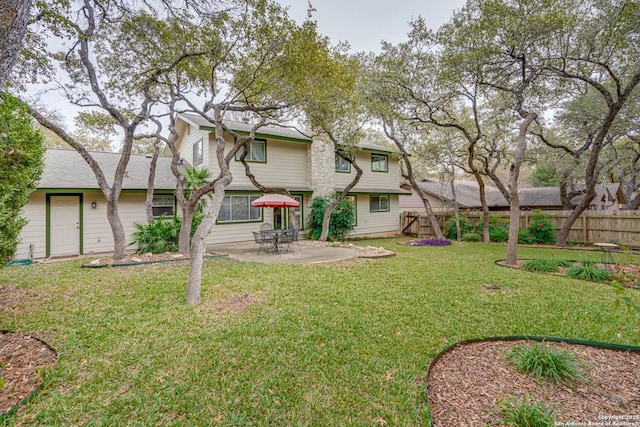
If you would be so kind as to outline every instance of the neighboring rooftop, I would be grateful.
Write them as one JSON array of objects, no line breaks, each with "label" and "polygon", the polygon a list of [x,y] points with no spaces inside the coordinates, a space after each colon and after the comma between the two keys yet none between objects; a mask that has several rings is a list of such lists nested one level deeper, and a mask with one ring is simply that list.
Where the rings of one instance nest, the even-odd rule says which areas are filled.
[{"label": "neighboring rooftop", "polygon": [[[522,209],[540,209],[558,207],[562,206],[559,187],[550,187],[521,188],[518,190],[520,205]],[[478,183],[474,181],[455,181],[456,200],[460,208],[481,208]],[[427,193],[445,200],[452,202],[453,198],[450,183],[431,178],[426,178],[418,182],[420,186]],[[616,200],[616,194],[619,201],[622,196],[618,184],[608,184],[606,190],[600,185],[596,187],[596,195],[591,205]],[[503,194],[495,187],[485,184],[485,191],[488,208],[507,208],[509,204]],[[582,199],[583,195],[578,195],[571,200],[572,204],[577,205]],[[402,188],[409,189],[408,183],[403,183]]]},{"label": "neighboring rooftop", "polygon": [[[45,154],[45,162],[44,169],[37,187],[50,189],[59,188],[75,188],[80,189],[99,188],[96,177],[88,164],[76,150],[48,149]],[[131,190],[135,189],[140,190],[147,189],[148,177],[151,160],[151,156],[139,155],[131,155],[123,183],[123,189]],[[154,185],[156,189],[175,189],[176,181],[170,169],[171,157],[159,157],[155,176]],[[121,154],[105,152],[90,152],[91,156],[97,161],[110,185],[113,183],[113,179]]]}]

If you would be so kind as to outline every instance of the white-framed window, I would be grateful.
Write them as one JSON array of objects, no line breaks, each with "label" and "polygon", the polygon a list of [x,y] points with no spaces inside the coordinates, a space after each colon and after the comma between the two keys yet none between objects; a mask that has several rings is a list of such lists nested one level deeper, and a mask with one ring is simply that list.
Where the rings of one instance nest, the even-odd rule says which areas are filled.
[{"label": "white-framed window", "polygon": [[243,152],[246,148],[247,154],[245,160],[249,162],[259,162],[266,163],[266,140],[260,139],[255,139],[248,143],[245,149],[239,150],[236,154],[236,160],[240,160]]},{"label": "white-framed window", "polygon": [[203,162],[203,140],[201,139],[193,143],[193,164],[194,166]]},{"label": "white-framed window", "polygon": [[260,195],[226,195],[224,198],[219,212],[217,221],[220,223],[241,222],[247,222],[262,221],[262,208],[251,206],[252,201],[260,197]]},{"label": "white-framed window", "polygon": [[338,172],[347,173],[351,172],[351,163],[346,160],[343,157],[339,156],[336,152],[335,157],[335,171]]},{"label": "white-framed window", "polygon": [[153,217],[157,218],[164,214],[167,217],[171,217],[174,215],[175,201],[175,195],[154,195],[152,202],[152,209]]},{"label": "white-framed window", "polygon": [[371,153],[371,170],[377,172],[388,172],[388,156],[386,155]]},{"label": "white-framed window", "polygon": [[370,212],[386,212],[390,211],[389,199],[389,195],[370,195]]},{"label": "white-framed window", "polygon": [[[288,208],[294,213],[296,220],[299,231],[304,229],[304,221],[302,211],[303,213],[303,196],[301,195],[292,195],[291,197],[300,203],[298,207],[294,207]],[[293,225],[288,223],[289,227]]]}]

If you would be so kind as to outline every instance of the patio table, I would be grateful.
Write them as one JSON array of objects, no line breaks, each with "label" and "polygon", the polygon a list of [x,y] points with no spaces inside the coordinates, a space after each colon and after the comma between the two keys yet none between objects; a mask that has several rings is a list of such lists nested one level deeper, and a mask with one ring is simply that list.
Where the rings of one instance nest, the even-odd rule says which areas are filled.
[{"label": "patio table", "polygon": [[273,242],[274,253],[279,253],[279,249],[278,244],[281,237],[287,233],[292,232],[292,229],[270,229],[268,230],[260,230],[260,233],[271,241]]}]

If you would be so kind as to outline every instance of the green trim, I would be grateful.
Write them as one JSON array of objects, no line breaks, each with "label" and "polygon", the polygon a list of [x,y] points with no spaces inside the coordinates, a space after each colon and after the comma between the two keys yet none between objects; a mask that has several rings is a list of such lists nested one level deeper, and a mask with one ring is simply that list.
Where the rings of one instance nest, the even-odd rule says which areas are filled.
[{"label": "green trim", "polygon": [[[371,172],[388,173],[389,171],[389,155],[385,154],[372,153],[371,156]],[[374,160],[374,156],[383,157],[386,159],[386,169],[384,170],[374,170],[373,168]]]},{"label": "green trim", "polygon": [[84,193],[98,193],[102,194],[102,192],[99,188],[97,189],[68,188],[39,188],[33,193],[40,193],[60,195],[66,195]]},{"label": "green trim", "polygon": [[[35,193],[39,193],[62,195],[78,194],[82,193],[87,194],[103,194],[100,189],[82,188],[40,188],[33,192]],[[146,194],[147,189],[122,189],[120,194]],[[175,194],[175,189],[155,189],[153,194]]]},{"label": "green trim", "polygon": [[[389,212],[390,212],[390,198],[388,194],[380,194],[378,195],[370,195],[369,198],[369,203],[370,213]],[[372,210],[371,204],[372,202],[372,197],[376,197],[381,198],[386,197],[387,201],[387,209],[377,210]],[[380,205],[380,200],[379,203]]]},{"label": "green trim", "polygon": [[[249,223],[264,222],[264,208],[261,208],[260,215],[260,219],[236,220],[221,221],[216,218],[216,225],[235,224]],[[260,197],[262,194],[254,192],[252,193],[244,194],[240,194],[241,197],[243,195],[250,196]],[[226,194],[226,192],[224,197],[232,197],[238,194]],[[249,198],[249,214],[251,207]],[[220,214],[218,211],[218,218]],[[232,204],[230,201],[230,207]]]},{"label": "green trim", "polygon": [[354,201],[353,205],[355,213],[354,217],[354,221],[353,226],[356,227],[357,227],[358,221],[357,222],[358,216],[358,198],[357,194],[352,194],[350,193],[346,196],[349,197],[354,197]]},{"label": "green trim", "polygon": [[51,204],[50,200],[51,196],[77,196],[79,200],[79,253],[80,255],[84,254],[83,250],[84,232],[84,220],[83,197],[83,193],[46,193],[45,210],[45,234],[46,232],[45,256],[48,257],[51,255],[51,221],[50,216],[51,208]]},{"label": "green trim", "polygon": [[[262,133],[255,133],[256,138],[270,139],[310,144],[313,142],[311,139],[291,137],[270,134]],[[246,131],[236,130],[232,129],[234,133],[239,135],[246,136],[250,135],[250,131]],[[215,132],[215,127],[205,126],[199,126],[199,129],[211,132]]]}]

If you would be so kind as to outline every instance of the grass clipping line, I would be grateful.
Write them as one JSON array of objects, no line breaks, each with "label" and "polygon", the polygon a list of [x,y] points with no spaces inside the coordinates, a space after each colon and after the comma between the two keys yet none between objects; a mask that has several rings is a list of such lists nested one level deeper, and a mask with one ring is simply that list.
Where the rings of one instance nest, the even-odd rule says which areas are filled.
[{"label": "grass clipping line", "polygon": [[559,384],[563,383],[570,386],[574,385],[576,381],[581,381],[589,385],[589,379],[585,376],[583,368],[586,366],[574,353],[569,350],[565,350],[555,349],[542,343],[536,343],[529,345],[517,346],[507,352],[507,359],[514,365],[515,369],[539,381],[543,380],[552,383]]}]

